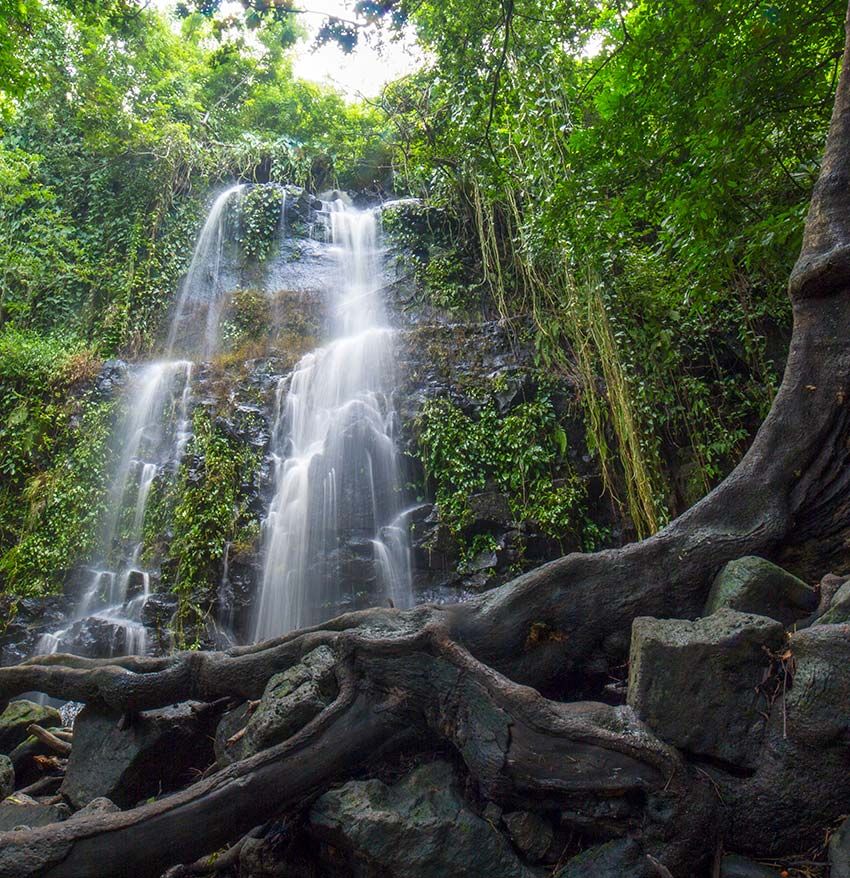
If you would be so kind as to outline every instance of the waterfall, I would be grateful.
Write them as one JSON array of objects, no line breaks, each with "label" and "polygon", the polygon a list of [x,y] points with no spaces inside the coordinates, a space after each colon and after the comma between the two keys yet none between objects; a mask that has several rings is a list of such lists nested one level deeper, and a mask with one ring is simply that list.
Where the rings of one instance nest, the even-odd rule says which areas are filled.
[{"label": "waterfall", "polygon": [[215,199],[197,240],[193,255],[177,301],[166,346],[169,357],[179,350],[187,355],[193,355],[202,360],[209,360],[217,350],[219,327],[223,307],[226,300],[222,283],[222,260],[226,236],[225,231],[226,209],[232,198],[245,190],[245,184],[239,184],[226,189]]},{"label": "waterfall", "polygon": [[[147,363],[136,370],[124,394],[124,414],[113,435],[117,462],[107,494],[106,511],[101,522],[100,548],[96,565],[91,568],[71,620],[63,629],[40,636],[35,653],[92,652],[102,655],[144,654],[148,651],[147,630],[142,622],[142,611],[151,592],[150,573],[139,563],[144,541],[144,521],[150,495],[157,479],[176,475],[192,432],[192,380],[195,361],[207,359],[217,350],[219,324],[227,293],[223,280],[223,254],[226,241],[226,209],[231,199],[246,187],[239,185],[226,189],[214,201],[200,233],[173,314],[166,346],[167,359]],[[192,360],[172,358],[178,350]]]},{"label": "waterfall", "polygon": [[145,654],[148,644],[141,614],[150,592],[150,573],[140,566],[144,519],[151,490],[157,477],[179,465],[185,446],[193,364],[188,361],[160,361],[143,366],[130,382],[125,399],[126,412],[113,437],[119,459],[107,496],[107,510],[101,525],[99,565],[91,569],[70,624],[58,631],[41,636],[36,648],[37,652],[94,650],[108,655]]},{"label": "waterfall", "polygon": [[305,356],[278,386],[272,443],[275,468],[275,493],[264,526],[264,568],[254,627],[254,640],[261,640],[323,620],[348,609],[389,602],[398,607],[412,603],[406,533],[395,524],[401,509],[401,484],[398,455],[392,435],[391,393],[394,385],[393,332],[386,326],[382,302],[377,212],[354,210],[338,200],[323,204],[337,263],[338,275],[333,301],[332,341]]}]

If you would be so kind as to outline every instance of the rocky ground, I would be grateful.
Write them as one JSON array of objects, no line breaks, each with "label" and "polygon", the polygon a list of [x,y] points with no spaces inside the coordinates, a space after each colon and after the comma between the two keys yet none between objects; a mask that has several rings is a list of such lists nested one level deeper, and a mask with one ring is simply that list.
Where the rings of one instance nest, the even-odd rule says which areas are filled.
[{"label": "rocky ground", "polygon": [[[764,812],[752,820],[775,822],[778,831],[808,833],[808,827],[792,828],[795,772],[770,772],[781,750],[797,749],[803,771],[815,741],[824,763],[846,764],[846,705],[850,691],[849,662],[835,662],[850,644],[850,577],[829,575],[814,588],[762,558],[745,557],[727,564],[716,577],[702,617],[692,620],[641,618],[634,620],[627,677],[606,688],[624,723],[638,721],[708,779],[719,800],[738,783],[775,785],[764,790]],[[614,795],[606,806],[614,839],[600,844],[581,825],[598,827],[600,815],[573,811],[515,809],[487,800],[456,757],[446,750],[410,763],[385,763],[370,779],[351,781],[305,802],[302,812],[279,821],[274,814],[228,850],[170,871],[167,876],[222,875],[238,878],[363,878],[374,875],[420,878],[466,875],[496,878],[650,878],[671,874],[631,838],[634,802]],[[11,702],[0,718],[0,832],[83,818],[93,812],[126,809],[159,797],[285,740],[335,698],[334,655],[320,646],[288,670],[271,677],[259,701],[191,703],[125,717],[90,704],[77,714],[24,700]],[[737,831],[738,851],[717,850],[712,874],[724,878],[779,878],[790,875],[850,876],[850,822],[822,826],[822,848],[776,859],[748,859],[747,826]],[[652,819],[664,827],[663,796]],[[787,834],[776,847],[788,849]]]}]

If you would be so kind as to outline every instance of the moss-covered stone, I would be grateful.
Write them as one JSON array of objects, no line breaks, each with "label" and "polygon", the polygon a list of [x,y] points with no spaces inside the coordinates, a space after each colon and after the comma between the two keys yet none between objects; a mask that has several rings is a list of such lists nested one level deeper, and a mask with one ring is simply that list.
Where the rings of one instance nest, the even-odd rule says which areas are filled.
[{"label": "moss-covered stone", "polygon": [[708,616],[724,607],[746,613],[752,613],[776,619],[786,626],[814,612],[817,606],[817,593],[797,577],[765,559],[754,556],[746,556],[727,563],[715,578],[706,603],[704,615]]},{"label": "moss-covered stone", "polygon": [[10,702],[0,717],[0,752],[8,754],[28,737],[27,729],[32,724],[37,724],[43,727],[53,727],[62,725],[60,714],[55,708],[39,705],[27,699]]}]

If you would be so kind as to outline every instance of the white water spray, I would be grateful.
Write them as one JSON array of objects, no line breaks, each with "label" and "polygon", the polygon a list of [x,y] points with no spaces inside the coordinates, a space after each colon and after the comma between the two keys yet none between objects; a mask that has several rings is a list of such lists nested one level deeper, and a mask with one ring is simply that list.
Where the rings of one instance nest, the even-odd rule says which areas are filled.
[{"label": "white water spray", "polygon": [[394,383],[393,333],[385,324],[380,291],[381,281],[377,217],[374,211],[357,211],[335,200],[324,205],[339,268],[333,319],[334,340],[302,358],[291,375],[279,383],[273,439],[276,491],[264,526],[265,564],[254,628],[254,640],[265,639],[364,605],[389,602],[398,607],[412,603],[407,535],[393,524],[401,508],[401,484],[397,451],[391,434],[392,414],[390,396]]}]

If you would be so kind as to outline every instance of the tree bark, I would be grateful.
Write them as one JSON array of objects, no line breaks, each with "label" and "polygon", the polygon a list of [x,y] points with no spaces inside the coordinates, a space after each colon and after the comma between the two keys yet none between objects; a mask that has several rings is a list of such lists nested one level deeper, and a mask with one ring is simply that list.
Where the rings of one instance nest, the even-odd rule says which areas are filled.
[{"label": "tree bark", "polygon": [[[717,489],[655,536],[622,549],[564,557],[464,604],[399,611],[376,609],[343,616],[315,628],[223,653],[181,653],[167,657],[93,661],[58,654],[0,670],[0,701],[31,689],[132,712],[188,699],[259,698],[271,675],[291,666],[320,644],[335,651],[340,692],[334,703],[290,739],[157,802],[127,812],[82,818],[30,831],[0,835],[0,876],[66,878],[158,875],[171,864],[188,861],[234,840],[257,823],[299,805],[337,781],[367,769],[370,752],[424,752],[441,740],[453,746],[485,795],[507,805],[580,811],[595,828],[613,835],[637,831],[662,866],[675,874],[716,848],[711,831],[717,800],[704,777],[656,739],[627,709],[567,699],[593,693],[610,668],[624,661],[635,616],[691,618],[700,614],[713,576],[725,562],[750,553],[787,560],[807,575],[821,575],[845,549],[850,515],[850,127],[850,55],[846,47],[821,174],[813,194],[801,253],[789,280],[795,325],[784,378],[771,410],[741,463]],[[617,821],[594,815],[593,802],[614,797],[625,803]],[[657,822],[647,802],[663,796],[677,816],[671,827]]]}]

